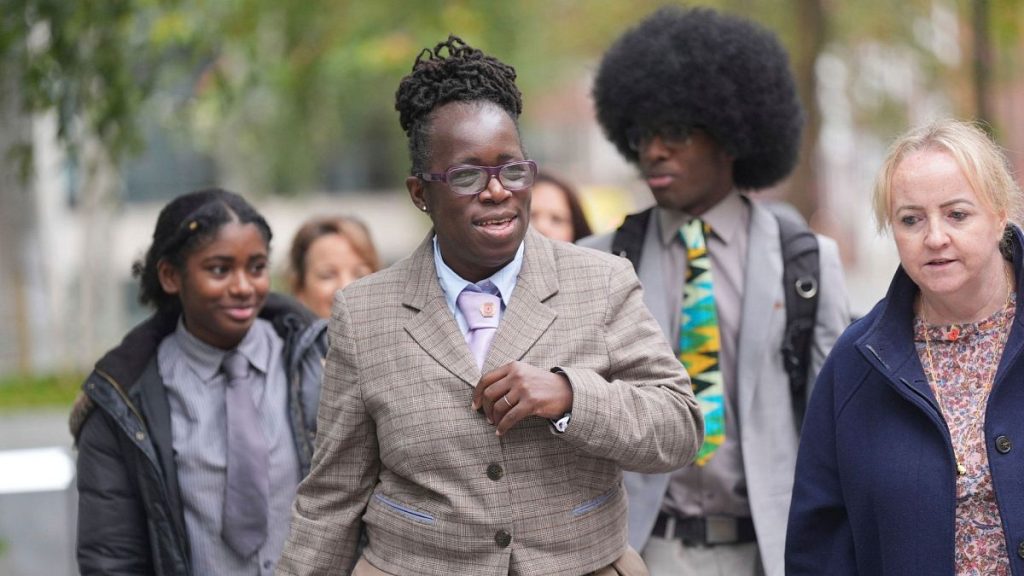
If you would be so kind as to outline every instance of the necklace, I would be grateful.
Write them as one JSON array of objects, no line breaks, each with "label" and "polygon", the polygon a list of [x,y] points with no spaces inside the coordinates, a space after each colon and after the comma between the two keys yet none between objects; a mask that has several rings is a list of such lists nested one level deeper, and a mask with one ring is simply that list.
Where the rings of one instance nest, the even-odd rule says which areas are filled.
[{"label": "necklace", "polygon": [[[969,419],[954,442],[953,448],[957,474],[962,477],[968,472],[961,456],[956,453],[958,444],[962,453],[967,451],[966,440],[975,433],[982,419],[994,381],[995,372],[999,363],[1009,330],[1004,316],[1002,324],[998,324],[992,327],[999,331],[999,341],[991,356],[984,378],[981,382],[982,388],[980,395],[973,403],[973,410],[969,415]],[[952,419],[953,412],[946,403],[938,385],[939,380],[930,346],[929,325],[924,316],[924,306],[922,301],[920,316],[924,328],[925,348],[928,363],[927,376],[930,381],[932,389],[943,411],[943,416]],[[1008,272],[1006,276],[1007,290],[1006,301],[1001,309],[1004,313],[1009,309],[1013,294],[1013,283]],[[960,334],[959,324],[953,324],[949,334],[952,340],[956,340]],[[958,371],[963,372],[962,366],[957,362]],[[951,428],[952,421],[946,424]]]}]

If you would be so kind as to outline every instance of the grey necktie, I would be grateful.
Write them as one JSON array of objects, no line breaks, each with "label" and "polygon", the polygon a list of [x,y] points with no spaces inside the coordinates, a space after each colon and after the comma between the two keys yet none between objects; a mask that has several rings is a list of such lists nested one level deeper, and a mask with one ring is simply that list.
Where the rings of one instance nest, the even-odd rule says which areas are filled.
[{"label": "grey necktie", "polygon": [[237,351],[231,351],[225,356],[222,367],[228,378],[226,393],[227,429],[227,460],[225,497],[223,509],[222,538],[234,550],[243,557],[249,557],[263,544],[267,535],[269,488],[269,450],[251,390],[253,384],[247,359]]}]

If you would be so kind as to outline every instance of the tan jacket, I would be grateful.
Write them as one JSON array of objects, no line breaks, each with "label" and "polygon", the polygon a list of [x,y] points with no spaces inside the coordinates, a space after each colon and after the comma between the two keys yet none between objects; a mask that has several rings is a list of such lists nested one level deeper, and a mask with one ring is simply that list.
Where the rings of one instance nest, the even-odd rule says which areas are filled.
[{"label": "tan jacket", "polygon": [[335,574],[354,565],[361,519],[370,539],[363,556],[379,569],[392,574],[583,574],[610,564],[626,550],[626,505],[622,483],[622,469],[661,473],[689,463],[702,441],[703,422],[688,380],[642,300],[641,286],[627,260],[547,239],[532,231],[527,234],[523,268],[484,365],[484,372],[514,360],[564,370],[574,390],[572,419],[565,434],[557,434],[546,419],[527,418],[500,439],[482,415],[470,409],[472,391],[481,374],[447,305],[436,274],[429,237],[409,258],[346,289],[335,301],[312,471],[299,488],[290,535],[277,574]]}]

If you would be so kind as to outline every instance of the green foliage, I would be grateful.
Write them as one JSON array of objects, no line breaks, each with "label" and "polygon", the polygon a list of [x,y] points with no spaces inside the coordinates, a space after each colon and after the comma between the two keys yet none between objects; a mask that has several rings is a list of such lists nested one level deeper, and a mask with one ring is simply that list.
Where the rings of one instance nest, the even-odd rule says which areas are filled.
[{"label": "green foliage", "polygon": [[[371,174],[385,175],[397,184],[406,167],[403,138],[393,108],[393,95],[401,77],[409,71],[418,51],[441,41],[451,32],[518,67],[520,87],[528,94],[578,81],[586,69],[580,62],[595,59],[615,35],[661,3],[653,0],[583,2],[564,0],[521,0],[517,2],[494,2],[490,0],[411,1],[308,0],[287,3],[276,0],[206,0],[202,18],[184,19],[192,27],[184,35],[208,53],[210,82],[197,87],[192,115],[207,148],[240,159],[257,187],[284,194],[319,186],[318,176],[344,159]],[[233,139],[221,136],[224,129],[236,131]]]},{"label": "green foliage", "polygon": [[87,135],[98,137],[115,159],[138,147],[139,141],[135,120],[141,103],[149,93],[160,70],[161,56],[168,47],[169,35],[157,26],[162,22],[156,16],[161,7],[172,3],[148,0],[0,0],[0,74],[18,74],[23,108],[30,112],[55,111],[58,119],[58,139],[73,149]]},{"label": "green foliage", "polygon": [[[408,72],[416,53],[453,33],[517,66],[527,102],[535,95],[578,81],[589,73],[600,54],[621,33],[667,0],[520,0],[512,3],[487,0],[151,0],[0,0],[0,73],[16,73],[21,80],[23,104],[31,111],[56,110],[62,142],[74,146],[85,133],[98,136],[116,160],[139,144],[137,120],[153,91],[178,91],[161,115],[189,141],[213,156],[227,177],[242,175],[254,191],[290,193],[323,186],[323,174],[340,165],[399,180],[405,165],[403,139],[392,109],[393,93],[401,76]],[[847,62],[851,79],[863,77],[859,52],[871,47],[916,59],[931,91],[952,92],[966,80],[963,70],[971,65],[967,55],[958,63],[941,62],[921,33],[946,14],[955,14],[961,38],[970,36],[971,3],[937,0],[834,2],[822,1],[827,49]],[[803,3],[786,0],[670,0],[681,5],[708,5],[756,19],[778,33],[796,58],[802,35],[795,13]],[[1023,0],[989,1],[991,36],[1006,76],[1018,68],[1019,25],[1024,18]],[[890,116],[892,94],[870,94],[859,120],[875,128],[905,125],[904,118]]]},{"label": "green foliage", "polygon": [[26,408],[49,407],[70,407],[77,395],[85,376],[79,373],[61,373],[59,374],[33,375],[17,375],[0,378],[0,411]]}]

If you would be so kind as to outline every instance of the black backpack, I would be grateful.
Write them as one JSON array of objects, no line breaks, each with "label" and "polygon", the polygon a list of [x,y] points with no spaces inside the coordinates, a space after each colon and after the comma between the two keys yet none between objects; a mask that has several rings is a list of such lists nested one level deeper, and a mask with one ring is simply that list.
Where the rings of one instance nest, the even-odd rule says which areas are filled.
[{"label": "black backpack", "polygon": [[[819,253],[817,238],[798,214],[784,205],[765,204],[773,213],[779,224],[784,267],[783,280],[785,296],[786,325],[783,343],[781,350],[790,385],[791,399],[798,433],[801,427],[806,408],[811,346],[816,318],[820,272]],[[612,240],[612,253],[629,259],[637,271],[639,267],[646,230],[653,208],[639,213],[628,215],[615,233]]]}]

